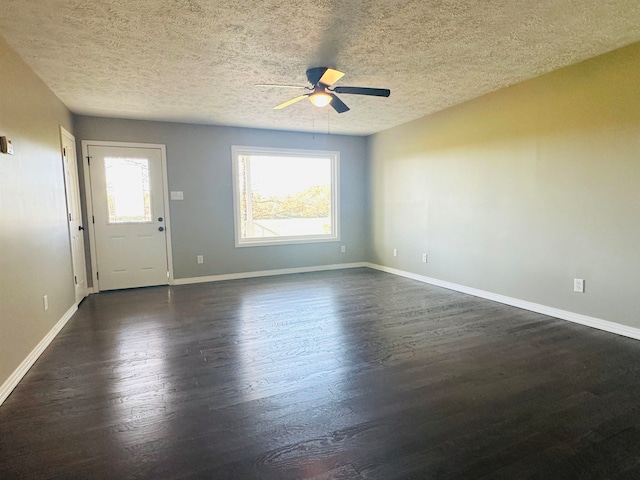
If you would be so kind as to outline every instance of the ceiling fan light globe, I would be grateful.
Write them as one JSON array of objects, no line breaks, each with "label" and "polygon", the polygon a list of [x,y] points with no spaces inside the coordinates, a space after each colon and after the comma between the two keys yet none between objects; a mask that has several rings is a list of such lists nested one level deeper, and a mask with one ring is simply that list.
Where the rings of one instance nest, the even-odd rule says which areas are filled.
[{"label": "ceiling fan light globe", "polygon": [[314,106],[319,107],[324,107],[330,104],[332,100],[332,96],[325,92],[312,93],[309,97],[309,99]]}]

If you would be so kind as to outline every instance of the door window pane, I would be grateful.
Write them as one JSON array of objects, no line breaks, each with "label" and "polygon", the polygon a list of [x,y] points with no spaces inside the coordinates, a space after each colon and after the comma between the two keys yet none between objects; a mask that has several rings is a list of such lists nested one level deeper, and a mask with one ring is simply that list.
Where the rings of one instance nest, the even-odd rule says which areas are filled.
[{"label": "door window pane", "polygon": [[149,159],[139,158],[122,158],[106,157],[104,160],[105,166],[108,213],[108,223],[140,223],[151,222],[152,218],[150,204],[149,163]]}]

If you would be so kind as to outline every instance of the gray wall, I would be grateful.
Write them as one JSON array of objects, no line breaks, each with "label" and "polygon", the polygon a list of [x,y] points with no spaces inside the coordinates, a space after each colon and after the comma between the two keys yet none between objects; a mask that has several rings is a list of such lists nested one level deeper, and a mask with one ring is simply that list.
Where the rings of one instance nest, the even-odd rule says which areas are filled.
[{"label": "gray wall", "polygon": [[[372,262],[407,271],[640,328],[640,298],[637,277],[640,267],[640,58],[640,43],[486,96],[448,110],[375,135],[367,141],[371,164],[371,216],[373,240]],[[586,279],[586,294],[573,293],[573,277]],[[428,264],[421,263],[421,252],[429,253]],[[392,248],[398,248],[398,257],[392,257]]]},{"label": "gray wall", "polygon": [[[175,279],[242,272],[365,261],[369,255],[368,245],[366,205],[367,193],[365,148],[366,140],[361,137],[335,136],[224,127],[113,119],[80,116],[76,118],[76,139],[166,144],[169,190],[184,191],[184,201],[170,201],[172,253]],[[340,185],[341,241],[314,244],[250,247],[235,248],[233,225],[231,147],[236,145],[328,150],[340,150]],[[204,255],[205,263],[199,266],[195,260],[198,254]],[[340,245],[347,246],[347,253],[340,254]]]},{"label": "gray wall", "polygon": [[[7,44],[0,37],[0,135],[8,136],[13,142],[15,152],[13,156],[0,154],[0,386],[11,374],[73,304],[75,299],[66,213],[64,182],[59,125],[71,131],[72,117],[66,108]],[[44,312],[43,295],[49,295],[49,310]]]}]

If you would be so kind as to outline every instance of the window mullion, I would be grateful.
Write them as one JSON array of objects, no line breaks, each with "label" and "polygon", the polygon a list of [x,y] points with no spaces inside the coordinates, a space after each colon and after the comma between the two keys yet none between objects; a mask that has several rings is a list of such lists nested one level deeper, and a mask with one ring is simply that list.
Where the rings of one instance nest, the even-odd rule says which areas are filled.
[{"label": "window mullion", "polygon": [[255,230],[253,216],[253,193],[251,187],[251,156],[245,156],[245,183],[246,205],[246,235],[251,238],[255,236]]}]

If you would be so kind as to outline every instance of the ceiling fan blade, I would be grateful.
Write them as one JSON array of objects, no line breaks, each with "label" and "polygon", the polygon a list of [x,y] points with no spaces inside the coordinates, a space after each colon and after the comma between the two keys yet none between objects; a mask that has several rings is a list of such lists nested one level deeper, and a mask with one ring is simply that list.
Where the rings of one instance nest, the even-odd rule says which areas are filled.
[{"label": "ceiling fan blade", "polygon": [[308,80],[313,86],[317,85],[321,78],[328,69],[327,67],[315,67],[307,70],[306,75]]},{"label": "ceiling fan blade", "polygon": [[310,95],[306,94],[294,98],[274,107],[274,109],[281,109],[293,104],[309,96]]},{"label": "ceiling fan blade", "polygon": [[343,113],[350,110],[348,106],[338,98],[335,94],[331,93],[328,93],[331,95],[332,99],[330,103],[330,104],[334,109],[337,113]]},{"label": "ceiling fan blade", "polygon": [[390,93],[389,89],[370,88],[364,87],[356,87],[342,86],[338,86],[333,89],[334,92],[344,94],[353,94],[384,97],[389,97]]},{"label": "ceiling fan blade", "polygon": [[273,84],[256,84],[253,86],[258,87],[267,87],[282,88],[303,89],[307,89],[310,87],[293,85]]},{"label": "ceiling fan blade", "polygon": [[327,86],[331,86],[345,75],[344,73],[330,68],[327,68],[326,70],[319,80],[319,82]]}]

